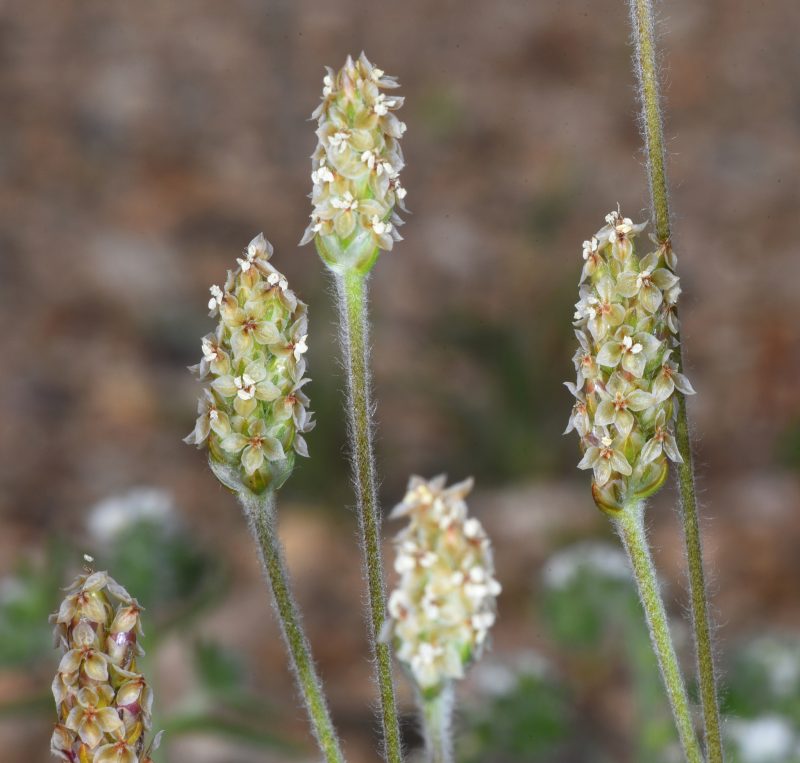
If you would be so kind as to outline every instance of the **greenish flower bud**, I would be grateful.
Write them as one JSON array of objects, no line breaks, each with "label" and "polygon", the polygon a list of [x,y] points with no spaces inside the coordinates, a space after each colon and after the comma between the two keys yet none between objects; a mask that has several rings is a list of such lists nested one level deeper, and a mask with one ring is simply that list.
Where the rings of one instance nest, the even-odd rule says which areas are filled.
[{"label": "greenish flower bud", "polygon": [[257,493],[279,488],[292,472],[295,455],[308,456],[307,446],[303,434],[314,427],[308,399],[302,388],[309,381],[304,375],[306,370],[307,308],[288,286],[286,279],[268,262],[273,248],[260,233],[248,246],[235,271],[229,271],[224,287],[212,286],[209,306],[212,316],[220,315],[217,329],[203,338],[201,344],[203,358],[192,370],[207,383],[199,399],[197,420],[193,431],[185,438],[185,442],[208,448],[210,462],[217,477],[230,488],[236,489],[242,484]]},{"label": "greenish flower bud", "polygon": [[667,460],[682,461],[674,437],[675,391],[694,395],[693,387],[670,358],[677,344],[678,328],[675,307],[680,290],[678,278],[673,272],[674,256],[664,245],[641,259],[635,253],[634,238],[645,226],[636,225],[616,211],[606,217],[606,226],[582,245],[584,263],[574,321],[579,348],[573,359],[577,375],[576,383],[565,383],[576,400],[566,432],[577,431],[584,455],[577,467],[593,470],[593,496],[600,509],[613,514],[632,501],[645,499],[659,489],[667,476]]},{"label": "greenish flower bud", "polygon": [[136,668],[136,660],[143,652],[138,642],[142,635],[139,604],[104,571],[79,576],[66,591],[66,596],[57,612],[49,618],[55,625],[56,643],[64,652],[52,685],[58,718],[51,740],[51,751],[55,756],[73,763],[145,763],[153,746],[145,750],[145,736],[151,725],[152,691],[145,678]]},{"label": "greenish flower bud", "polygon": [[397,81],[372,65],[363,53],[355,62],[350,56],[338,74],[329,69],[323,81],[323,99],[311,117],[318,120],[318,145],[312,156],[312,211],[310,223],[300,243],[304,244],[313,240],[322,259],[331,270],[341,274],[351,270],[365,274],[372,268],[381,250],[391,250],[395,241],[402,240],[396,228],[403,224],[394,207],[405,210],[404,201],[406,193],[398,177],[404,163],[399,140],[407,128],[392,112],[402,106],[404,98],[386,94],[381,91],[398,87]]},{"label": "greenish flower bud", "polygon": [[401,580],[388,599],[389,618],[383,638],[393,638],[399,659],[407,666],[421,690],[434,695],[450,680],[463,678],[466,667],[480,655],[496,615],[495,599],[502,588],[494,577],[494,568],[489,540],[477,519],[468,517],[465,498],[474,485],[471,479],[446,488],[444,475],[429,481],[416,477],[411,478],[404,500],[392,511],[391,518],[408,517],[410,523],[395,538],[396,557],[394,566]]}]

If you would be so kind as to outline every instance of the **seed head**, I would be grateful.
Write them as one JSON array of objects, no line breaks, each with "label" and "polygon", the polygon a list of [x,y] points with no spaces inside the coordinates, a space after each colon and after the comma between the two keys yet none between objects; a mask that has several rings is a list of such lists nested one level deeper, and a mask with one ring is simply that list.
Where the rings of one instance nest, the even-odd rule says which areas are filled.
[{"label": "seed head", "polygon": [[66,591],[66,596],[59,609],[50,619],[55,625],[56,645],[64,651],[52,686],[58,717],[51,740],[51,752],[59,758],[71,762],[112,763],[146,763],[153,745],[145,751],[145,736],[151,726],[152,691],[143,675],[137,671],[136,660],[143,652],[138,642],[142,634],[140,619],[141,608],[128,592],[104,571],[79,576]]},{"label": "seed head", "polygon": [[399,177],[404,164],[399,140],[407,127],[392,113],[401,107],[404,99],[381,91],[398,87],[397,81],[372,65],[363,53],[355,62],[350,56],[339,73],[329,69],[323,80],[323,100],[311,116],[318,120],[318,145],[312,156],[312,215],[301,244],[315,241],[318,252],[329,268],[340,273],[354,269],[366,274],[375,263],[380,250],[391,250],[394,242],[401,239],[397,229],[402,222],[394,207],[405,210],[404,201],[406,194]]},{"label": "seed head", "polygon": [[646,498],[662,485],[667,473],[667,460],[682,461],[673,435],[675,389],[685,394],[695,393],[688,380],[669,358],[677,344],[678,327],[675,306],[680,289],[678,277],[674,273],[675,259],[670,246],[661,246],[641,259],[635,254],[634,240],[645,224],[635,224],[618,211],[606,215],[606,225],[582,245],[584,262],[574,320],[579,347],[573,358],[577,380],[565,384],[576,399],[566,432],[574,430],[580,435],[583,457],[578,466],[593,471],[593,497],[603,511],[617,512],[628,501]]},{"label": "seed head", "polygon": [[405,498],[392,512],[391,518],[407,516],[410,523],[395,538],[396,556],[395,569],[400,575],[399,583],[388,599],[389,618],[384,638],[393,637],[399,659],[407,666],[421,690],[437,692],[447,680],[462,678],[466,667],[480,655],[496,615],[495,599],[502,589],[494,577],[494,569],[489,541],[479,521],[467,516],[465,497],[474,485],[471,479],[446,488],[444,475],[428,481],[416,476],[411,478]]},{"label": "seed head", "polygon": [[216,475],[231,488],[239,481],[255,492],[278,488],[291,473],[295,454],[309,455],[303,434],[313,428],[314,422],[308,409],[309,401],[302,388],[306,384],[307,318],[306,305],[297,298],[284,277],[268,262],[273,248],[260,233],[248,246],[234,271],[229,270],[224,289],[212,287],[211,314],[220,316],[217,328],[201,340],[202,360],[191,369],[206,383],[198,402],[198,417],[194,429],[185,439],[186,443],[208,448],[210,461]]}]

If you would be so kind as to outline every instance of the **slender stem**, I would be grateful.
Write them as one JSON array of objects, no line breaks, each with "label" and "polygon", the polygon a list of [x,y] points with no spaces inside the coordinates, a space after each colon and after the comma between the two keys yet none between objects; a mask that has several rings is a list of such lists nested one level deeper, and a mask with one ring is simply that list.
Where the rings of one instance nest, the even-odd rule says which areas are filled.
[{"label": "slender stem", "polygon": [[401,741],[393,681],[390,645],[379,638],[384,625],[386,604],[380,534],[381,518],[377,494],[373,440],[372,406],[370,384],[366,286],[366,276],[351,271],[344,275],[337,275],[336,280],[341,318],[341,338],[347,377],[349,432],[353,475],[362,545],[363,562],[368,588],[368,616],[370,641],[373,651],[380,697],[380,712],[384,735],[384,757],[390,763],[402,762]]},{"label": "slender stem", "polygon": [[429,763],[453,763],[452,724],[452,718],[454,702],[454,691],[452,682],[446,682],[441,689],[433,696],[420,695],[419,702],[422,710],[423,728],[427,754]]},{"label": "slender stem", "polygon": [[260,495],[242,491],[237,492],[256,543],[264,571],[273,596],[273,604],[290,657],[297,684],[308,713],[314,735],[328,763],[344,763],[344,757],[330,716],[321,682],[312,658],[310,645],[303,628],[298,605],[291,591],[281,543],[277,533],[275,511],[275,498],[272,490]]},{"label": "slender stem", "polygon": [[[705,732],[706,749],[710,763],[722,763],[723,757],[717,687],[703,563],[702,546],[694,477],[694,468],[685,396],[676,390],[678,402],[676,438],[683,461],[678,467],[682,514],[688,563],[692,618]],[[658,241],[665,246],[671,246],[670,217],[658,77],[653,30],[654,26],[653,11],[650,0],[629,0],[636,52],[635,57],[639,85],[652,207]],[[684,367],[680,336],[674,355],[679,367]]]},{"label": "slender stem", "polygon": [[613,520],[628,555],[647,622],[654,651],[656,655],[685,756],[690,763],[702,763],[703,757],[694,730],[688,698],[672,641],[667,618],[655,573],[646,537],[643,518],[644,504],[640,502],[628,506]]}]

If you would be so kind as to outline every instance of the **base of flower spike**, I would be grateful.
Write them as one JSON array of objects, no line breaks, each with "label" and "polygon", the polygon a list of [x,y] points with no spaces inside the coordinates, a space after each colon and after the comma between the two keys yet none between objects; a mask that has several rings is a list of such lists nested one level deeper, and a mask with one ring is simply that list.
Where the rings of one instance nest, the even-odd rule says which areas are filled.
[{"label": "base of flower spike", "polygon": [[230,464],[215,460],[210,448],[208,463],[216,478],[227,488],[234,493],[238,494],[243,490],[259,495],[263,494],[269,490],[278,490],[286,481],[293,471],[294,463],[294,454],[290,453],[287,458],[280,461],[271,462],[271,479],[267,481],[262,472],[258,472],[251,477],[244,478],[238,465]]},{"label": "base of flower spike", "polygon": [[665,482],[668,475],[668,464],[666,458],[662,457],[652,463],[647,464],[639,474],[634,473],[628,484],[621,480],[612,480],[599,487],[596,482],[592,482],[592,496],[599,509],[604,513],[613,517],[619,516],[624,510],[626,505],[643,501],[658,492]]},{"label": "base of flower spike", "polygon": [[315,238],[315,243],[318,254],[328,268],[334,272],[343,275],[349,272],[356,272],[364,276],[371,270],[378,258],[381,250],[375,244],[369,232],[363,230],[355,233],[349,240],[342,241],[335,235],[324,236],[320,235]]}]

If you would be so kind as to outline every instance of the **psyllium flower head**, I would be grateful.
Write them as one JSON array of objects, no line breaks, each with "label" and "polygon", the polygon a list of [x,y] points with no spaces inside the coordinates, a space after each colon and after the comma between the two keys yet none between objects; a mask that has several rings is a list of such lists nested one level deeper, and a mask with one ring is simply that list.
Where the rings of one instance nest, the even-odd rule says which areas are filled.
[{"label": "psyllium flower head", "polygon": [[223,285],[210,287],[210,316],[219,316],[218,328],[201,340],[202,361],[191,369],[207,384],[199,399],[196,426],[184,441],[208,448],[210,461],[216,475],[234,490],[243,484],[256,493],[278,488],[291,473],[295,454],[308,455],[303,433],[314,427],[308,399],[302,388],[309,380],[304,376],[306,368],[307,309],[289,287],[285,277],[270,264],[271,246],[260,233],[252,240]]},{"label": "psyllium flower head", "polygon": [[104,571],[80,575],[67,590],[58,612],[51,616],[57,644],[64,652],[52,685],[58,718],[51,740],[51,752],[61,759],[77,763],[147,763],[151,747],[145,750],[145,736],[151,724],[152,691],[145,678],[136,668],[136,658],[143,653],[138,641],[142,634],[138,603]]},{"label": "psyllium flower head", "polygon": [[614,513],[632,501],[643,500],[660,488],[667,476],[667,460],[682,461],[673,434],[676,389],[685,394],[694,394],[693,388],[671,358],[677,343],[676,301],[680,292],[679,279],[674,273],[674,255],[668,245],[661,245],[641,259],[635,252],[634,237],[645,227],[616,212],[609,213],[604,227],[583,244],[584,265],[580,280],[580,298],[573,318],[579,347],[573,359],[578,379],[565,383],[576,399],[566,432],[577,431],[584,454],[578,468],[593,470],[593,496],[600,509]]},{"label": "psyllium flower head", "polygon": [[391,518],[408,517],[410,523],[396,537],[395,569],[400,576],[399,584],[389,597],[388,606],[390,616],[385,637],[392,636],[397,650],[397,657],[408,667],[421,691],[436,693],[450,680],[462,678],[466,667],[480,655],[489,631],[495,620],[495,600],[501,589],[495,577],[489,540],[477,519],[468,517],[465,498],[474,485],[471,479],[446,488],[444,475],[429,481],[416,477],[411,477],[405,498],[392,512]]},{"label": "psyllium flower head", "polygon": [[394,242],[401,239],[396,228],[403,223],[394,208],[404,209],[405,192],[399,176],[404,164],[399,141],[407,126],[392,113],[402,106],[404,98],[383,92],[398,87],[396,80],[372,65],[363,53],[355,62],[350,56],[339,73],[328,69],[323,81],[322,101],[311,117],[318,119],[318,145],[312,156],[312,215],[301,244],[314,241],[322,260],[333,270],[341,273],[354,269],[365,274],[373,266],[381,250],[391,250]]}]

